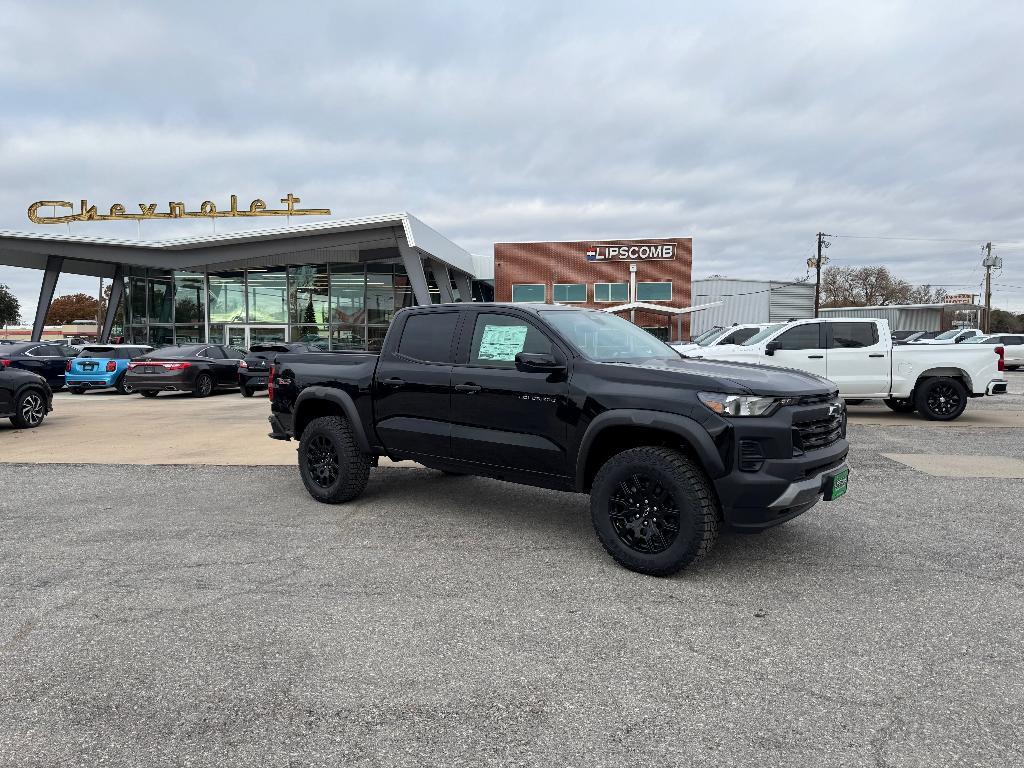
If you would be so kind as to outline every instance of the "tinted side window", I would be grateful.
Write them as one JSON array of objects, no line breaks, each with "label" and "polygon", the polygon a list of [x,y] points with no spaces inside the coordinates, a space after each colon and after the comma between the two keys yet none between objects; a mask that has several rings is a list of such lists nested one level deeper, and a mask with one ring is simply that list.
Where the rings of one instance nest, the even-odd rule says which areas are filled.
[{"label": "tinted side window", "polygon": [[43,345],[30,350],[29,351],[30,355],[38,357],[61,357],[62,355],[57,347],[50,345]]},{"label": "tinted side window", "polygon": [[228,359],[242,359],[246,356],[242,351],[232,347],[224,347],[223,349]]},{"label": "tinted side window", "polygon": [[199,354],[201,356],[213,359],[224,359],[225,355],[221,348],[216,346],[211,346]]},{"label": "tinted side window", "polygon": [[747,328],[738,330],[726,335],[719,343],[722,344],[741,344],[759,332],[757,328]]},{"label": "tinted side window", "polygon": [[819,323],[812,323],[799,326],[789,329],[775,339],[779,349],[786,350],[819,349],[821,345],[819,338]]},{"label": "tinted side window", "polygon": [[398,354],[413,359],[422,361],[448,363],[452,362],[451,351],[452,343],[458,319],[458,312],[425,312],[411,315],[406,321],[398,349]]},{"label": "tinted side window", "polygon": [[833,337],[832,348],[856,348],[873,346],[878,343],[877,326],[873,323],[836,322],[831,324]]},{"label": "tinted side window", "polygon": [[515,368],[515,355],[520,352],[553,354],[552,344],[545,335],[528,322],[519,318],[504,315],[481,313],[476,320],[470,351],[469,365],[506,368]]}]

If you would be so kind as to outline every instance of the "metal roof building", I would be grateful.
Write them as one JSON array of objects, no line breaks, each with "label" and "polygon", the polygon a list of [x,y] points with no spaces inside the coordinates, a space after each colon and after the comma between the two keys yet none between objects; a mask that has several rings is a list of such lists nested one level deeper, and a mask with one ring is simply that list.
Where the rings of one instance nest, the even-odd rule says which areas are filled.
[{"label": "metal roof building", "polygon": [[476,266],[472,255],[407,212],[379,216],[326,221],[205,236],[149,241],[32,232],[0,231],[0,266],[35,268],[44,272],[32,337],[38,340],[60,273],[109,278],[114,282],[100,337],[107,340],[121,306],[125,337],[134,342],[157,344],[198,341],[246,346],[260,341],[317,340],[333,348],[367,348],[381,340],[393,313],[405,305],[471,299]]},{"label": "metal roof building", "polygon": [[725,327],[737,324],[783,322],[793,319],[806,319],[814,316],[814,285],[810,283],[746,280],[713,277],[692,282],[692,300],[695,305],[711,304],[720,301],[719,305],[693,315],[691,335],[695,336],[716,326]]},{"label": "metal roof building", "polygon": [[980,314],[971,318],[971,322],[977,323],[984,308],[978,304],[935,303],[928,304],[833,308],[821,308],[819,313],[821,317],[830,318],[847,317],[854,318],[883,319],[888,321],[891,330],[937,331],[951,329],[953,322],[952,314],[961,311]]}]

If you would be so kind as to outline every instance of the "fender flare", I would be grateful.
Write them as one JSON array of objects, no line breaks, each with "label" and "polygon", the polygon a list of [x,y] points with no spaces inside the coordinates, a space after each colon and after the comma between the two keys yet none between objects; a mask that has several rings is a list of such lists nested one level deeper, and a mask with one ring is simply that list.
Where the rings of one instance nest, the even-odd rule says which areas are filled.
[{"label": "fender flare", "polygon": [[[726,468],[709,432],[701,423],[687,416],[672,413],[639,409],[616,409],[599,414],[588,426],[579,446],[576,465],[576,485],[579,490],[584,490],[587,460],[592,447],[600,434],[608,428],[620,426],[632,426],[656,429],[675,434],[682,438],[693,448],[707,473],[713,478],[720,477],[726,474]],[[716,435],[728,428],[724,426]]]},{"label": "fender flare", "polygon": [[28,390],[36,390],[42,395],[47,406],[47,412],[52,411],[52,391],[48,391],[49,384],[42,382],[28,381],[18,386],[14,391],[12,400],[12,404],[16,403],[19,398]]},{"label": "fender flare", "polygon": [[[347,392],[334,388],[321,386],[310,386],[303,389],[296,399],[293,412],[293,425],[301,423],[300,418],[304,405],[313,401],[328,401],[337,405],[341,408],[351,426],[360,451],[367,453],[373,452],[354,402]],[[297,430],[295,436],[299,437]]]}]

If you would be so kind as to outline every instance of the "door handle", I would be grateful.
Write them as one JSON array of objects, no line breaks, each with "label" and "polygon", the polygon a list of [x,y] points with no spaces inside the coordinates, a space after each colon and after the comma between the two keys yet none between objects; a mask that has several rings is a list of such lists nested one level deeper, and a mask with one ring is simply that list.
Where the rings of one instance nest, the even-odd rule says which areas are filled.
[{"label": "door handle", "polygon": [[469,383],[454,385],[454,390],[461,393],[472,394],[481,390],[482,386]]},{"label": "door handle", "polygon": [[869,353],[869,358],[884,358],[886,354],[882,353],[871,353],[870,355]]},{"label": "door handle", "polygon": [[810,359],[823,359],[824,355],[808,355],[809,360]]},{"label": "door handle", "polygon": [[406,382],[402,379],[397,377],[394,377],[386,379],[382,382],[385,386],[398,387],[403,386]]}]

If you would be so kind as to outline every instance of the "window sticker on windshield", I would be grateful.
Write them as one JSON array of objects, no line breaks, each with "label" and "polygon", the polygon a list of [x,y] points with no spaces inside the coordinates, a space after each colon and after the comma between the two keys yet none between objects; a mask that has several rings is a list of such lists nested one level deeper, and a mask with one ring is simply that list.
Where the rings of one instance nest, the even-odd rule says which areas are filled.
[{"label": "window sticker on windshield", "polygon": [[485,325],[481,340],[479,352],[477,356],[478,360],[514,361],[516,355],[523,350],[528,329],[528,326]]}]

